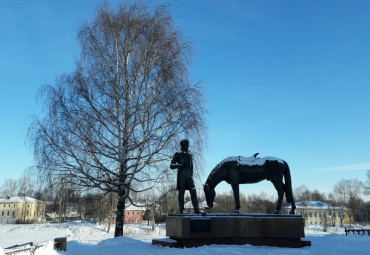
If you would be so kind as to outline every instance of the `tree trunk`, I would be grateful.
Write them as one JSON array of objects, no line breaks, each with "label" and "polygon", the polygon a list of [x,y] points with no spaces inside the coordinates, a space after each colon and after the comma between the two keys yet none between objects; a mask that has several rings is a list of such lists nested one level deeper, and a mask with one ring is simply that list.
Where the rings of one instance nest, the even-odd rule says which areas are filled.
[{"label": "tree trunk", "polygon": [[123,192],[120,192],[117,205],[116,218],[115,234],[114,237],[123,236],[124,218],[125,200],[125,192],[123,189]]},{"label": "tree trunk", "polygon": [[152,231],[156,230],[155,229],[155,203],[152,207],[153,211],[152,209],[152,216],[151,214],[152,218],[151,216],[152,220]]},{"label": "tree trunk", "polygon": [[112,219],[112,217],[108,217],[108,224],[107,231],[105,232],[109,233],[110,231]]}]

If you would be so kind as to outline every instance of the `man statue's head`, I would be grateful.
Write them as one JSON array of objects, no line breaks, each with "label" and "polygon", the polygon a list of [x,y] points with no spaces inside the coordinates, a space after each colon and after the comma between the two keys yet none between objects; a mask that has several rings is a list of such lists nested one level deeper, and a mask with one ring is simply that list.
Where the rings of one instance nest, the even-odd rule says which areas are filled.
[{"label": "man statue's head", "polygon": [[185,139],[184,139],[180,141],[181,150],[184,151],[188,151],[189,145],[189,140]]}]

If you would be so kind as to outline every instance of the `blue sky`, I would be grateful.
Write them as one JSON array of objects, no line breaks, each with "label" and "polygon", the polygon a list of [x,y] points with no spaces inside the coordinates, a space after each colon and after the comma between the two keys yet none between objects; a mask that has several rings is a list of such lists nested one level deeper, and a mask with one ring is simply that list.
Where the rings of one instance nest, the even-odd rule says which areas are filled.
[{"label": "blue sky", "polygon": [[[231,0],[227,1],[204,0],[198,1],[158,1],[145,1],[154,6],[163,3],[168,3],[177,28],[193,43],[194,54],[191,69],[192,78],[203,81],[208,111],[208,146],[203,181],[218,162],[227,157],[236,155],[249,156],[257,152],[262,156],[275,156],[286,160],[290,166],[294,186],[302,185],[328,193],[341,178],[366,180],[366,170],[370,168],[370,15],[370,2],[357,0],[351,1],[280,1],[276,0],[256,1]],[[57,76],[74,69],[75,59],[79,59],[79,47],[76,35],[83,20],[91,20],[96,8],[102,1],[90,1],[2,0],[0,4],[0,164],[0,183],[7,178],[19,178],[24,170],[32,164],[32,152],[26,137],[30,115],[40,114],[41,104],[36,102],[37,91],[41,85],[54,82]],[[243,185],[241,190],[246,193],[263,191],[275,195],[273,185],[267,181],[259,184]],[[116,7],[120,1],[109,1],[112,8]],[[227,191],[231,188],[222,184],[219,189]]]}]

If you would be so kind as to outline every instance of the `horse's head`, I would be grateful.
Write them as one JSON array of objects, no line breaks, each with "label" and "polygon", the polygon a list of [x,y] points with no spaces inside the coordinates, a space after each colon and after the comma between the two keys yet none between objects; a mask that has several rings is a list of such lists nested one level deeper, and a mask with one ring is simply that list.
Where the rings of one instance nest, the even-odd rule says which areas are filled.
[{"label": "horse's head", "polygon": [[212,208],[213,206],[214,199],[216,194],[214,189],[212,189],[208,186],[207,182],[204,186],[204,192],[206,197],[206,201],[209,208]]}]

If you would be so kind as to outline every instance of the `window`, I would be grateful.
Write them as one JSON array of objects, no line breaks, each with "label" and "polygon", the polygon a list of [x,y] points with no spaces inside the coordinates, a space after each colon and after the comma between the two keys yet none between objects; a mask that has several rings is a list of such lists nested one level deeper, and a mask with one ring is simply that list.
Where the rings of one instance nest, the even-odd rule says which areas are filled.
[{"label": "window", "polygon": [[127,212],[127,215],[130,215],[130,212]]},{"label": "window", "polygon": [[4,211],[2,211],[2,216],[4,216]]},{"label": "window", "polygon": [[130,223],[130,220],[128,219],[126,219],[126,223]]},{"label": "window", "polygon": [[7,211],[7,216],[9,216],[10,211]]},{"label": "window", "polygon": [[139,210],[137,213],[137,216],[141,215],[140,214]]},{"label": "window", "polygon": [[12,214],[13,217],[15,217],[15,211],[13,211]]},{"label": "window", "polygon": [[135,221],[135,219],[133,217],[131,220],[131,223],[134,223]]},{"label": "window", "polygon": [[137,217],[136,222],[137,223],[139,223],[139,219]]}]

